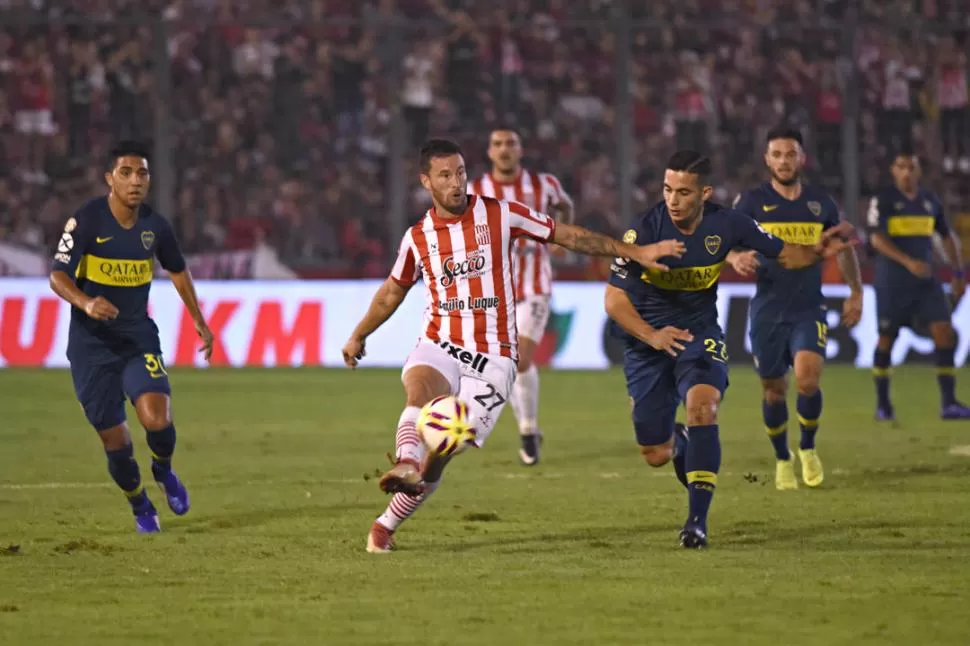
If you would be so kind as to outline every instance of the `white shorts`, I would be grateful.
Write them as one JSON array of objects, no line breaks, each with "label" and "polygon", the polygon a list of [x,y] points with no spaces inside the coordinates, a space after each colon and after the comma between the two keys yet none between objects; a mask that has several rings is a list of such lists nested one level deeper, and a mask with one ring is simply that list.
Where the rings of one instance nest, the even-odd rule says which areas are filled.
[{"label": "white shorts", "polygon": [[543,338],[550,315],[550,305],[551,297],[547,295],[532,295],[516,304],[516,321],[518,337],[527,338],[538,344]]},{"label": "white shorts", "polygon": [[423,338],[409,355],[402,370],[402,378],[410,368],[420,365],[430,366],[443,375],[448,381],[452,394],[458,397],[468,405],[471,422],[477,430],[476,443],[480,448],[490,435],[508,400],[516,377],[516,364],[510,358],[468,350],[444,341],[440,345]]}]

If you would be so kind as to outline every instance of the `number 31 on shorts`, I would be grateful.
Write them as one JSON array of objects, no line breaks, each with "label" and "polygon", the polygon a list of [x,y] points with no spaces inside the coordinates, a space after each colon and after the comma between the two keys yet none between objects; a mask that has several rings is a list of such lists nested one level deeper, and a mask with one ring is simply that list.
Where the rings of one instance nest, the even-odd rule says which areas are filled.
[{"label": "number 31 on shorts", "polygon": [[155,354],[147,353],[144,355],[145,361],[145,366],[151,378],[156,379],[167,376],[167,374],[161,356]]}]

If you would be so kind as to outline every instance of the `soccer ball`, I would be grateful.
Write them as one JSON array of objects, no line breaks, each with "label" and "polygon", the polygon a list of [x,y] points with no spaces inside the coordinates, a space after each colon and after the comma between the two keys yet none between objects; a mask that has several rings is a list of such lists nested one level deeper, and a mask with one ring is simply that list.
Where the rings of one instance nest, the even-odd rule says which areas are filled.
[{"label": "soccer ball", "polygon": [[421,409],[417,425],[426,446],[433,455],[448,456],[455,455],[474,445],[476,431],[469,421],[467,404],[453,396],[439,396],[428,403]]}]

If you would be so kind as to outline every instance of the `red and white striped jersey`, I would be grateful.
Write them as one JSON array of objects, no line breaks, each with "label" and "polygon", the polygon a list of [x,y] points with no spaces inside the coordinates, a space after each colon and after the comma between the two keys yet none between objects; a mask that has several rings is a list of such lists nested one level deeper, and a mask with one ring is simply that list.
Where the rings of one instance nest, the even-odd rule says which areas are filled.
[{"label": "red and white striped jersey", "polygon": [[[499,182],[489,172],[469,184],[469,192],[476,194],[511,201],[519,202],[538,212],[548,213],[551,207],[562,202],[572,203],[570,199],[555,176],[545,173],[531,173],[523,168],[517,179],[511,182]],[[550,295],[552,288],[552,268],[548,247],[524,238],[518,241],[515,248],[514,262],[516,301],[521,301],[532,295]]]},{"label": "red and white striped jersey", "polygon": [[527,238],[543,243],[550,241],[555,234],[555,221],[549,216],[518,203],[470,195],[467,211],[458,218],[441,218],[433,208],[405,233],[390,278],[405,287],[411,287],[422,277],[426,287],[427,302],[423,336],[436,343],[446,342],[471,350],[518,359],[512,267],[512,246],[518,239]]}]

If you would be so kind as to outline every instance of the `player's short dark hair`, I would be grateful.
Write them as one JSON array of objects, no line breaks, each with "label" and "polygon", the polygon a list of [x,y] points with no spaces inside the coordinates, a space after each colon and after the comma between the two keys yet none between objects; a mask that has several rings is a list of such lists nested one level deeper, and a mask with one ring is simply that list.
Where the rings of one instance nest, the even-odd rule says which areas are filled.
[{"label": "player's short dark hair", "polygon": [[521,142],[522,138],[522,135],[520,130],[515,126],[511,124],[505,123],[500,123],[492,127],[491,127],[489,131],[490,135],[496,132],[510,132],[514,134],[518,137]]},{"label": "player's short dark hair", "polygon": [[119,158],[127,156],[133,156],[143,158],[150,163],[150,151],[148,145],[139,141],[129,140],[124,140],[117,143],[109,152],[106,161],[108,171],[113,170]]},{"label": "player's short dark hair", "polygon": [[795,141],[802,147],[804,144],[802,134],[798,129],[785,126],[779,126],[774,128],[773,128],[767,133],[766,140],[766,144],[769,144],[773,141],[780,139],[787,139]]},{"label": "player's short dark hair", "polygon": [[419,162],[421,173],[426,174],[430,171],[431,161],[435,158],[448,157],[454,155],[459,155],[464,156],[460,147],[457,143],[452,140],[443,138],[433,138],[428,140],[421,146],[419,154]]},{"label": "player's short dark hair", "polygon": [[668,160],[666,167],[668,170],[685,172],[697,175],[698,179],[701,183],[706,183],[713,173],[713,168],[711,160],[706,156],[695,150],[686,149],[675,152]]},{"label": "player's short dark hair", "polygon": [[909,145],[902,145],[895,149],[894,153],[891,158],[890,163],[895,163],[896,160],[901,157],[914,158],[919,158],[914,148]]}]

